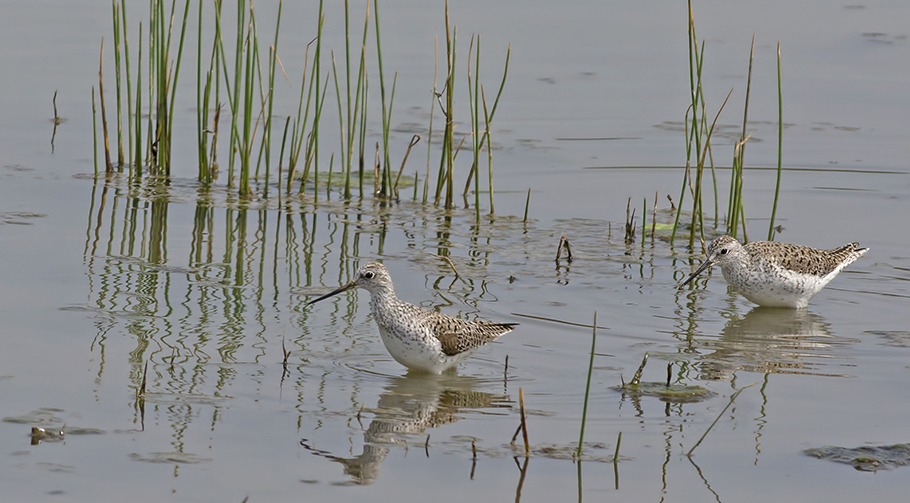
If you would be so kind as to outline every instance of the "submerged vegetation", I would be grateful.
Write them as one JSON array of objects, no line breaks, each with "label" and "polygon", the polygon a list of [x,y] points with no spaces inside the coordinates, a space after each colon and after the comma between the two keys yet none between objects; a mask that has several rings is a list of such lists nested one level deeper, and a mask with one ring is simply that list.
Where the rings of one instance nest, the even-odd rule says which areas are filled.
[{"label": "submerged vegetation", "polygon": [[[365,197],[364,183],[372,183],[372,196],[385,200],[399,200],[401,182],[413,183],[416,200],[418,177],[402,179],[409,153],[422,137],[413,134],[395,174],[393,152],[401,152],[390,136],[398,72],[389,80],[383,64],[379,0],[366,1],[362,34],[351,29],[351,7],[344,1],[344,47],[339,65],[335,51],[324,47],[326,17],[321,0],[312,26],[314,37],[304,49],[297,111],[286,112],[285,121],[276,120],[282,111],[275,108],[275,83],[286,70],[279,51],[282,5],[279,1],[273,41],[261,42],[256,13],[252,1],[238,1],[235,24],[226,19],[222,1],[198,3],[197,19],[192,23],[192,1],[186,0],[182,6],[160,0],[148,0],[147,45],[143,45],[143,22],[139,22],[135,69],[131,68],[126,4],[113,0],[116,139],[108,130],[104,88],[104,43],[99,71],[99,90],[106,172],[125,171],[132,177],[148,175],[170,179],[174,164],[187,164],[185,159],[173,159],[173,131],[179,124],[174,108],[185,45],[196,38],[196,136],[199,185],[206,191],[217,182],[220,165],[227,164],[226,187],[244,198],[268,197],[270,185],[286,196],[320,190],[320,169],[329,171],[323,178],[328,193],[334,181],[344,200],[354,198],[352,186],[360,188],[357,197]],[[464,193],[465,207],[472,185],[476,220],[481,219],[481,166],[485,149],[490,213],[494,211],[491,124],[507,79],[510,48],[506,51],[504,70],[493,104],[489,104],[480,77],[480,35],[471,36],[467,60],[467,89],[470,129],[459,141],[454,133],[456,110],[454,97],[460,78],[456,63],[456,32],[445,6],[446,70],[441,89],[432,88],[433,107],[426,133],[428,145],[433,134],[432,118],[438,103],[445,119],[439,170],[434,184],[428,171],[424,179],[423,202],[427,203],[430,184],[435,187],[433,205],[454,208],[455,159],[466,139],[471,137],[473,156]],[[375,49],[381,124],[380,141],[376,143],[375,156],[368,140],[371,52]],[[326,155],[320,136],[329,136],[322,124],[332,91],[337,108],[339,148]],[[351,41],[353,35],[361,42],[359,52]],[[370,47],[371,25],[375,34],[375,47]],[[237,42],[230,48],[224,41],[232,36]],[[336,157],[340,173],[333,173]],[[207,41],[205,31],[214,31]],[[197,34],[189,34],[194,23]]]}]

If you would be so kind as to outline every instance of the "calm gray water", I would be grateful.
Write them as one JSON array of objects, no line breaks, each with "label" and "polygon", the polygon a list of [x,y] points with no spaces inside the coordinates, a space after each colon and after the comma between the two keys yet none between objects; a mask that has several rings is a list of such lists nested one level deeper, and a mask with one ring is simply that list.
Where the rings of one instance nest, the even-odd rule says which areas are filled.
[{"label": "calm gray water", "polygon": [[[176,115],[173,181],[93,176],[91,89],[96,85],[99,43],[105,36],[105,69],[112,69],[110,3],[7,2],[2,6],[0,65],[5,69],[0,118],[0,318],[4,327],[0,353],[0,487],[9,501],[146,501],[453,500],[792,501],[896,500],[905,493],[906,468],[865,472],[802,454],[808,448],[877,446],[907,443],[909,243],[902,216],[910,214],[908,5],[883,0],[854,6],[815,2],[695,2],[697,36],[706,40],[704,79],[712,116],[733,87],[713,151],[719,165],[728,165],[742,117],[750,38],[756,37],[746,163],[759,169],[777,166],[777,43],[781,41],[785,128],[778,240],[828,248],[855,240],[871,249],[800,311],[758,309],[729,289],[718,271],[692,291],[674,288],[702,257],[661,239],[625,245],[621,230],[628,197],[639,211],[658,194],[660,221],[670,220],[668,194],[677,199],[685,160],[683,122],[689,101],[685,7],[667,2],[459,2],[450,7],[464,64],[471,32],[482,34],[482,78],[488,90],[497,87],[507,46],[513,47],[508,82],[494,123],[496,216],[476,225],[472,210],[441,211],[403,196],[400,204],[384,205],[368,197],[345,205],[336,193],[241,203],[221,185],[202,198],[195,182],[194,40],[185,61]],[[521,323],[516,330],[477,352],[453,374],[437,377],[410,375],[387,354],[369,314],[368,295],[354,292],[306,308],[306,301],[350,280],[358,264],[375,258],[390,268],[399,298],[456,316]],[[399,160],[412,133],[425,131],[431,101],[434,35],[444,39],[443,4],[380,4],[385,72],[398,71],[392,154]],[[315,4],[284,5],[280,55],[293,85],[276,89],[276,115],[282,120],[296,105],[304,45],[315,35]],[[632,376],[646,351],[651,355],[642,380],[663,381],[670,361],[676,382],[705,387],[716,395],[701,402],[673,403],[611,390]],[[775,172],[747,170],[746,206],[752,240],[766,236]],[[582,461],[575,462],[594,312],[600,325]],[[510,443],[519,419],[519,388],[524,394],[532,456]],[[340,5],[326,10],[326,48],[342,51]],[[276,3],[256,4],[262,37],[271,40]],[[570,239],[575,260],[554,262],[560,235]],[[132,31],[146,18],[147,4],[127,5]],[[426,171],[426,145],[420,143],[407,169]],[[33,445],[31,427],[66,432]],[[142,405],[135,397],[147,362],[147,395]],[[690,459],[685,455],[720,414],[720,418]],[[54,91],[62,122],[52,138]],[[378,108],[372,112],[370,142],[378,140]],[[725,194],[730,171],[720,170],[717,180]],[[521,222],[530,187],[530,222]],[[107,79],[108,113],[112,115],[112,79]],[[612,463],[618,433],[622,433],[619,461]],[[335,149],[338,138],[328,134],[323,149]],[[363,27],[360,4],[351,26]],[[450,256],[459,276],[437,255]]]}]

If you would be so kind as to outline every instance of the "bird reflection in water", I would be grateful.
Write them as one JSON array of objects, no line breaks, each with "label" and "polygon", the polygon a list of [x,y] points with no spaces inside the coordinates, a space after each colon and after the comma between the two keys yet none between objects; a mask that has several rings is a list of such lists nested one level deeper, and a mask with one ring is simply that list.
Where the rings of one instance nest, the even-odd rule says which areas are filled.
[{"label": "bird reflection in water", "polygon": [[743,317],[732,318],[720,333],[718,338],[705,340],[702,348],[708,351],[701,357],[700,378],[712,380],[730,380],[735,371],[742,370],[759,373],[782,373],[819,375],[839,377],[849,377],[845,374],[825,373],[821,368],[826,360],[841,358],[838,354],[840,348],[853,341],[832,335],[829,324],[822,317],[805,310],[797,310],[761,307],[755,307]]},{"label": "bird reflection in water", "polygon": [[463,413],[481,409],[511,409],[512,405],[507,395],[475,391],[473,387],[481,382],[476,379],[454,375],[442,376],[410,373],[402,377],[391,378],[389,384],[379,398],[376,408],[368,411],[374,415],[363,435],[363,449],[361,454],[355,457],[343,457],[312,447],[305,438],[300,441],[301,446],[314,454],[342,464],[344,473],[350,476],[352,485],[369,485],[379,478],[380,471],[379,467],[394,446],[408,450],[409,437],[425,433],[427,429],[439,428],[458,421]]}]

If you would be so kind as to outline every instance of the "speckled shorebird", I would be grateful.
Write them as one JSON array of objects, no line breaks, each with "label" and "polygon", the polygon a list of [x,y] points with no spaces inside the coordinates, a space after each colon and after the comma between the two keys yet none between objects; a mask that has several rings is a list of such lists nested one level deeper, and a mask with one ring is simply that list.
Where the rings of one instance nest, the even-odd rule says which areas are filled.
[{"label": "speckled shorebird", "polygon": [[309,305],[337,294],[358,287],[369,291],[371,296],[371,313],[378,326],[382,341],[393,358],[407,368],[437,374],[454,367],[479,347],[512,330],[516,323],[500,323],[481,321],[467,321],[422,308],[400,300],[396,297],[390,275],[386,268],[378,262],[370,262],[359,268],[354,281],[308,303]]},{"label": "speckled shorebird", "polygon": [[715,264],[719,265],[727,282],[749,300],[761,306],[803,308],[807,306],[809,299],[825,286],[847,266],[866,253],[869,248],[858,248],[858,243],[851,243],[831,250],[822,250],[806,246],[764,241],[757,241],[742,245],[735,239],[729,236],[720,236],[712,241],[707,250],[707,260],[680,285],[680,290],[702,272]]}]

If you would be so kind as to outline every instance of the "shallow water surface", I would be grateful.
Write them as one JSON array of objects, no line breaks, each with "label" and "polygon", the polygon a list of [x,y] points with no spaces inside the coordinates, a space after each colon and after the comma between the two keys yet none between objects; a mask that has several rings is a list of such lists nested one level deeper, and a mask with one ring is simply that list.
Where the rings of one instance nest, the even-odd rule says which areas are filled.
[{"label": "shallow water surface", "polygon": [[[221,182],[208,193],[197,185],[193,91],[178,98],[172,179],[93,174],[90,88],[97,83],[98,40],[110,32],[110,5],[100,1],[75,7],[26,3],[0,21],[1,32],[29,43],[0,50],[9,81],[1,103],[0,314],[5,331],[0,352],[0,481],[5,499],[20,501],[190,501],[405,500],[559,501],[617,497],[624,501],[793,501],[894,500],[905,493],[906,466],[867,472],[805,454],[808,449],[906,445],[908,328],[910,245],[899,218],[910,211],[908,100],[908,6],[885,2],[862,4],[709,2],[693,4],[700,37],[706,38],[706,92],[715,107],[735,87],[713,149],[718,165],[728,164],[739,128],[751,32],[757,39],[747,155],[746,209],[751,240],[767,233],[777,157],[776,41],[782,41],[785,106],[784,175],[777,214],[778,240],[829,248],[855,240],[871,249],[800,310],[757,308],[728,288],[718,269],[681,291],[676,288],[704,256],[669,241],[666,226],[627,245],[622,232],[626,206],[651,209],[657,192],[659,223],[670,223],[682,176],[688,83],[685,8],[654,10],[641,2],[558,4],[494,2],[480,18],[473,2],[450,6],[461,37],[483,33],[484,77],[498,82],[506,46],[512,44],[510,75],[494,127],[495,214],[476,221],[473,209],[444,210],[412,200],[410,185],[397,203],[367,197],[346,201],[323,184],[300,195],[241,200]],[[367,292],[355,290],[307,307],[306,302],[350,280],[359,265],[377,258],[387,265],[400,299],[455,316],[521,324],[513,331],[479,350],[453,373],[435,376],[410,373],[387,354],[370,317]],[[392,141],[402,152],[415,129],[425,128],[432,86],[433,35],[443,36],[442,5],[381,4],[385,65],[399,70]],[[293,4],[283,14],[283,62],[299,80],[299,56],[312,34],[314,5]],[[632,377],[647,352],[644,383],[671,381],[711,392],[704,400],[678,400],[614,389]],[[595,311],[598,329],[582,456],[577,451]],[[51,97],[56,89],[61,117],[52,145]],[[521,394],[526,408],[529,454],[519,432]],[[426,170],[426,148],[422,143],[408,169]],[[556,259],[560,237],[569,239],[573,257]],[[297,89],[284,89],[278,103],[294,107]],[[258,6],[260,19],[274,19],[275,4]],[[725,195],[730,170],[717,170],[718,186]],[[134,23],[145,7],[128,5]],[[379,124],[371,122],[370,141],[378,140]],[[333,5],[325,23],[341,22]],[[528,221],[523,216],[528,188],[531,192]],[[339,44],[337,28],[326,43]]]}]

